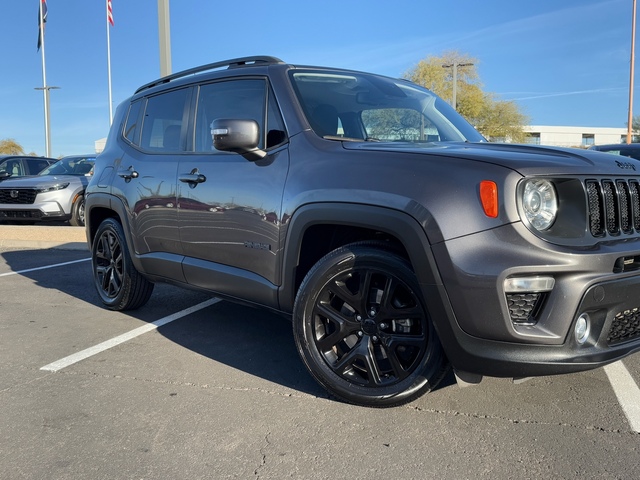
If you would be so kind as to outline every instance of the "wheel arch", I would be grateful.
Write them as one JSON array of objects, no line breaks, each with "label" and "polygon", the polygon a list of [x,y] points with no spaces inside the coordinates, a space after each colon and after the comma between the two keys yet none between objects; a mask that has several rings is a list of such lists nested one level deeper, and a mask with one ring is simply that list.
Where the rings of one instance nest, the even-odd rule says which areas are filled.
[{"label": "wheel arch", "polygon": [[288,224],[283,257],[282,283],[279,290],[279,305],[282,310],[290,313],[299,287],[306,274],[317,261],[332,250],[350,243],[368,240],[377,240],[385,242],[401,255],[408,259],[418,279],[421,284],[442,284],[439,276],[427,236],[418,222],[407,213],[393,209],[377,206],[358,204],[328,203],[316,203],[303,206],[294,212]]},{"label": "wheel arch", "polygon": [[127,214],[125,206],[118,198],[106,193],[91,193],[85,192],[85,225],[88,244],[91,248],[94,239],[100,225],[106,218],[113,218],[119,221],[123,228],[126,241],[127,247],[131,253],[131,259],[136,269],[141,272],[144,270],[133,248],[134,243],[131,237]]}]

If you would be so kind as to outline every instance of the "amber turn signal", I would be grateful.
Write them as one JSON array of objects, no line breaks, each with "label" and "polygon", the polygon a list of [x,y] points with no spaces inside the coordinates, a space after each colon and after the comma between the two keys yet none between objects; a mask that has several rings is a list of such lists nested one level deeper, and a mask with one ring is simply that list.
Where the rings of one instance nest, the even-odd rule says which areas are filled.
[{"label": "amber turn signal", "polygon": [[495,182],[487,180],[480,181],[480,198],[485,215],[492,218],[497,218],[498,214],[498,190]]}]

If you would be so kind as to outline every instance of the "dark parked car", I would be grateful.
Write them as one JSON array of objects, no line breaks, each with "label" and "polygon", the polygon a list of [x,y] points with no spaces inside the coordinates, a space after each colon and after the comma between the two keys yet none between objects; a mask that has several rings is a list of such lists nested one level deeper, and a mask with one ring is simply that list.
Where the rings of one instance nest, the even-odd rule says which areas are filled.
[{"label": "dark parked car", "polygon": [[11,178],[0,183],[0,220],[7,220],[30,223],[49,220],[69,220],[70,225],[79,226],[84,226],[84,191],[92,174],[95,161],[95,155],[75,155],[65,157],[49,166],[35,176],[20,178]]},{"label": "dark parked car", "polygon": [[19,155],[0,155],[0,182],[9,178],[12,177],[35,175],[48,166],[56,162],[57,160],[51,158]]},{"label": "dark parked car", "polygon": [[86,217],[95,286],[103,304],[114,310],[136,309],[148,302],[155,281],[211,291],[221,297],[283,312],[292,318],[294,339],[302,359],[313,377],[336,397],[359,405],[386,406],[403,404],[434,388],[452,365],[459,382],[476,383],[484,376],[521,377],[577,372],[602,366],[640,350],[640,175],[609,155],[593,151],[488,143],[442,99],[414,83],[361,72],[287,64],[270,56],[226,61],[184,71],[142,86],[118,108],[104,151],[97,159],[95,173],[87,189]]},{"label": "dark parked car", "polygon": [[[595,145],[588,148],[591,150],[595,150],[617,155],[624,156],[632,158],[636,160],[640,160],[640,144],[619,144],[599,145]],[[637,167],[640,168],[640,165]]]}]

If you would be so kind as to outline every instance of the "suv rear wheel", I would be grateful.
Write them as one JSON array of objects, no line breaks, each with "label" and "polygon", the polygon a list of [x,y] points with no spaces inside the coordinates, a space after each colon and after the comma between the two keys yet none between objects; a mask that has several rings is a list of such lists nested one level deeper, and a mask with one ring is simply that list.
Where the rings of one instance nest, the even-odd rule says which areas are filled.
[{"label": "suv rear wheel", "polygon": [[409,263],[402,257],[375,244],[358,243],[339,248],[323,257],[308,273],[299,289],[294,307],[293,327],[296,344],[303,361],[315,379],[332,394],[345,401],[363,406],[384,407],[404,404],[433,389],[446,373],[448,365],[440,343],[421,296],[418,283]]},{"label": "suv rear wheel", "polygon": [[151,295],[154,285],[141,275],[135,268],[130,258],[121,224],[113,218],[108,218],[103,221],[99,227],[92,245],[92,263],[94,282],[98,293],[104,305],[109,309],[118,311],[135,309],[144,305]]}]

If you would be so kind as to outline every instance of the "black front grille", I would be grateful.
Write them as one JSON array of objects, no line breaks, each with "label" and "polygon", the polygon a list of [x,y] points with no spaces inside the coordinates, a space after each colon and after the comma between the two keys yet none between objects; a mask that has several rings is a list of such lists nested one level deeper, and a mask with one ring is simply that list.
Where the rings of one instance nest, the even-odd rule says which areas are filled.
[{"label": "black front grille", "polygon": [[632,308],[634,309],[624,311],[617,314],[614,318],[607,337],[607,341],[610,345],[633,339],[640,336],[640,308]]},{"label": "black front grille", "polygon": [[640,187],[637,180],[588,180],[586,184],[587,198],[589,213],[589,227],[591,234],[595,237],[603,237],[608,234],[613,236],[629,234],[640,231]]},{"label": "black front grille", "polygon": [[0,188],[0,204],[33,204],[35,200],[37,194],[36,190],[32,189],[20,189]]}]

